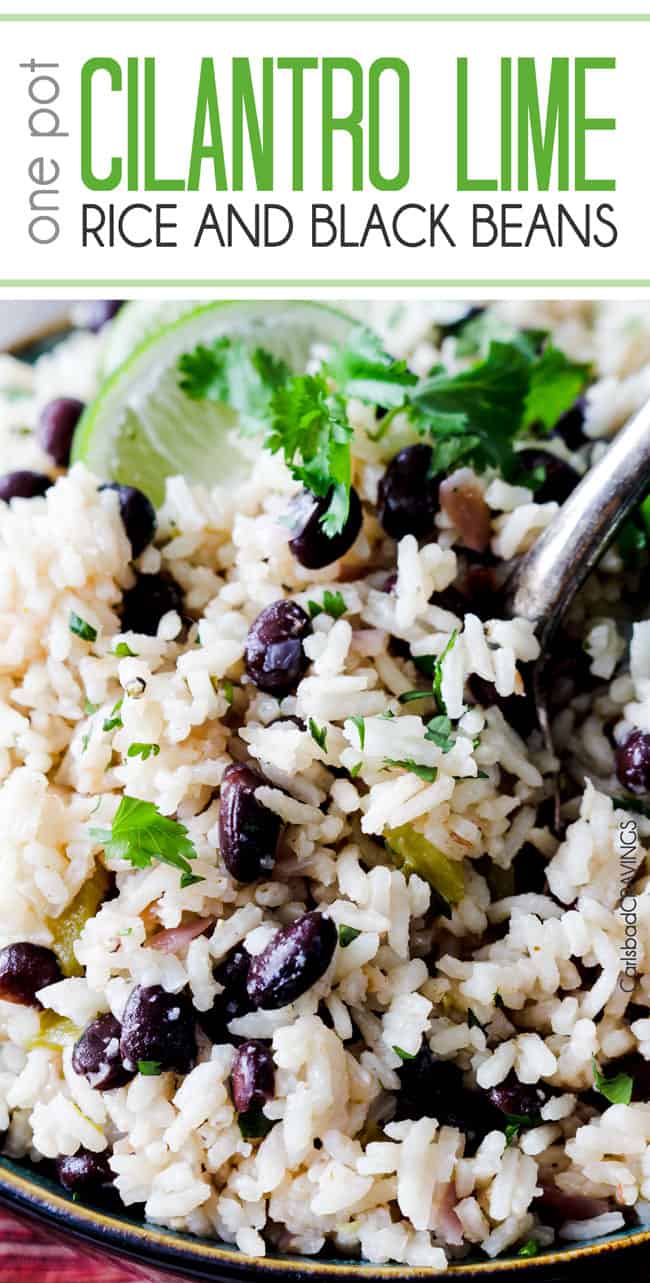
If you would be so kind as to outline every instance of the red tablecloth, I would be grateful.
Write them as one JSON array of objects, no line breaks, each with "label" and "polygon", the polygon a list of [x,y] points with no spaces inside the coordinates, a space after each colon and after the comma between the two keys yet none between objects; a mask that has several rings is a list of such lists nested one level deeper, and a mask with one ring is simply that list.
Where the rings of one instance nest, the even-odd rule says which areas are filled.
[{"label": "red tablecloth", "polygon": [[90,1252],[69,1241],[71,1246],[62,1238],[31,1222],[19,1220],[0,1208],[0,1283],[183,1283],[179,1276],[131,1265],[107,1254]]}]

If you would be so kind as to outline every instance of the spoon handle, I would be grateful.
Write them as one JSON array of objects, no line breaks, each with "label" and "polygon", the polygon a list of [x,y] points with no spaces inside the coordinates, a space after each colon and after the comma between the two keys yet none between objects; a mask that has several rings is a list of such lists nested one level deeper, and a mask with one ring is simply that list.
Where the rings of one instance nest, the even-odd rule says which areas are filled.
[{"label": "spoon handle", "polygon": [[591,468],[517,567],[510,590],[510,607],[512,615],[523,617],[538,624],[538,635],[543,647],[562,617],[571,600],[599,559],[625,518],[650,485],[650,399],[616,436],[599,461]]}]

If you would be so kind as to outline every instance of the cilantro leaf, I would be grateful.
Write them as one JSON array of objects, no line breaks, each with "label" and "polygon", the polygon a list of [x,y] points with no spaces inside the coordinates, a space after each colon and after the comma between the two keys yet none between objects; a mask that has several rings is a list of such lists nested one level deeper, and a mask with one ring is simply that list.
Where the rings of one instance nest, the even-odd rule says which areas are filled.
[{"label": "cilantro leaf", "polygon": [[398,1046],[393,1046],[392,1050],[398,1055],[401,1060],[405,1062],[413,1060],[416,1058],[416,1053],[409,1053],[404,1050]]},{"label": "cilantro leaf", "polygon": [[350,444],[352,429],[347,421],[342,399],[331,394],[323,375],[298,375],[276,389],[271,402],[271,426],[263,444],[273,453],[283,452],[286,463],[294,478],[300,481],[317,497],[329,497],[328,507],[321,519],[321,524],[327,536],[331,538],[342,530],[348,517],[351,480],[351,459]]},{"label": "cilantro leaf", "polygon": [[549,433],[564,413],[571,408],[586,385],[591,373],[590,365],[572,362],[557,348],[548,344],[537,360],[532,364],[522,423],[522,430],[535,425]]},{"label": "cilantro leaf", "polygon": [[127,757],[131,758],[137,756],[141,757],[143,761],[147,761],[152,756],[158,756],[160,752],[160,746],[156,743],[133,742],[129,747],[127,751]]},{"label": "cilantro leaf", "polygon": [[350,778],[355,779],[359,774],[362,766],[362,762],[357,762],[354,766],[350,768],[349,772]]},{"label": "cilantro leaf", "polygon": [[537,1256],[540,1251],[540,1246],[538,1241],[534,1238],[530,1238],[517,1250],[517,1257],[530,1258]]},{"label": "cilantro leaf", "polygon": [[113,652],[116,657],[137,657],[136,651],[134,653],[126,642],[120,642],[116,644]]},{"label": "cilantro leaf", "polygon": [[83,709],[85,716],[92,716],[98,711],[99,705],[92,703],[87,697],[84,701]]},{"label": "cilantro leaf", "polygon": [[438,706],[443,714],[446,714],[446,707],[442,693],[443,667],[444,660],[453,648],[457,639],[458,633],[455,628],[451,634],[447,643],[442,653],[434,662],[433,678],[433,692]]},{"label": "cilantro leaf", "polygon": [[410,371],[404,361],[396,361],[385,352],[377,336],[364,327],[358,327],[351,332],[345,344],[326,366],[326,371],[334,380],[340,393],[348,397],[355,397],[387,410],[399,408],[403,405],[409,389],[417,384],[417,376]]},{"label": "cilantro leaf", "polygon": [[144,1076],[158,1076],[161,1072],[161,1062],[150,1060],[138,1060],[137,1065],[138,1072]]},{"label": "cilantro leaf", "polygon": [[514,1139],[518,1136],[520,1129],[520,1124],[517,1122],[512,1122],[507,1124],[505,1129],[506,1147],[509,1147]]},{"label": "cilantro leaf", "polygon": [[72,633],[78,636],[85,641],[94,642],[98,636],[97,629],[74,612],[70,612],[69,619],[69,628]]},{"label": "cilantro leaf", "polygon": [[433,742],[442,750],[443,754],[447,753],[453,748],[454,740],[452,737],[452,723],[448,716],[444,715],[440,715],[433,718],[428,722],[425,734],[425,740]]},{"label": "cilantro leaf", "polygon": [[314,719],[310,717],[308,723],[310,734],[320,749],[324,752],[326,751],[327,735],[327,728],[318,726]]},{"label": "cilantro leaf", "polygon": [[180,357],[178,367],[181,374],[180,387],[193,400],[207,400],[227,405],[239,414],[241,426],[248,432],[257,432],[268,423],[271,398],[275,390],[286,382],[290,375],[289,366],[262,348],[251,349],[243,339],[234,339],[224,336],[216,339],[209,347],[201,345]]},{"label": "cilantro leaf", "polygon": [[260,1107],[253,1107],[239,1114],[237,1120],[241,1135],[244,1140],[257,1139],[266,1136],[274,1125],[274,1121],[267,1118]]},{"label": "cilantro leaf", "polygon": [[385,758],[385,766],[407,770],[426,782],[434,782],[437,777],[437,768],[419,764],[412,759],[398,760]]},{"label": "cilantro leaf", "polygon": [[411,690],[404,692],[398,696],[398,702],[403,705],[419,700],[432,698],[432,690]]},{"label": "cilantro leaf", "polygon": [[336,620],[346,613],[347,608],[346,603],[342,595],[339,591],[332,592],[325,590],[323,596],[323,601],[322,605],[315,600],[309,600],[307,604],[309,613],[312,620],[322,613],[328,614]]},{"label": "cilantro leaf", "polygon": [[357,730],[359,738],[359,746],[362,751],[365,745],[365,735],[366,731],[364,718],[360,716],[353,716],[348,719],[354,724]]},{"label": "cilantro leaf", "polygon": [[631,1076],[624,1073],[620,1073],[609,1079],[602,1074],[595,1058],[592,1058],[592,1065],[595,1089],[607,1099],[611,1104],[630,1104],[634,1085],[634,1080]]},{"label": "cilantro leaf", "polygon": [[109,732],[114,729],[123,727],[123,723],[119,714],[123,703],[123,697],[116,702],[111,711],[110,716],[103,721],[102,728],[103,732]]},{"label": "cilantro leaf", "polygon": [[361,931],[348,925],[343,924],[339,926],[338,936],[341,947],[345,948],[361,935]]},{"label": "cilantro leaf", "polygon": [[124,795],[121,800],[110,830],[91,828],[90,835],[101,845],[109,858],[125,860],[137,868],[143,869],[151,866],[153,860],[157,860],[177,868],[187,875],[192,875],[190,861],[196,858],[196,851],[184,825],[160,814],[156,806],[152,803]]}]

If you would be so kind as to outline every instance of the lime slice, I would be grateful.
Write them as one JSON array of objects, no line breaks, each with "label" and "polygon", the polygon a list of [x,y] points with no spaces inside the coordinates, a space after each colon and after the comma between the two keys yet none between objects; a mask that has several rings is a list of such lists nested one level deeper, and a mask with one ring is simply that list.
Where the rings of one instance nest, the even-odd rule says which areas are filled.
[{"label": "lime slice", "polygon": [[82,416],[73,441],[72,462],[83,461],[101,480],[113,480],[141,488],[157,506],[164,500],[165,477],[178,474],[207,485],[240,480],[251,470],[250,453],[239,447],[235,429],[238,417],[229,407],[206,401],[193,401],[180,389],[177,362],[181,355],[224,335],[239,338],[254,347],[260,346],[285,361],[294,372],[304,372],[315,345],[331,346],[343,342],[355,323],[344,314],[315,303],[282,301],[220,302],[198,308],[152,335],[114,372]]},{"label": "lime slice", "polygon": [[106,378],[131,355],[133,351],[158,330],[197,310],[201,305],[199,301],[183,300],[135,300],[125,303],[105,330],[106,338],[102,361],[102,373]]}]

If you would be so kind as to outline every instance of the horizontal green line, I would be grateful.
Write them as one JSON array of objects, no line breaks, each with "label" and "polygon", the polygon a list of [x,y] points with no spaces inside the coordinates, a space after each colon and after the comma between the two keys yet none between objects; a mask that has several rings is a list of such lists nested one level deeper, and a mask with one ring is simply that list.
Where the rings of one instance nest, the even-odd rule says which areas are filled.
[{"label": "horizontal green line", "polygon": [[386,23],[474,23],[497,22],[533,23],[543,22],[578,23],[650,22],[650,13],[597,14],[575,13],[465,13],[379,14],[329,13],[313,14],[269,13],[216,13],[164,14],[140,13],[36,14],[0,13],[0,22],[23,22],[36,23],[55,22],[108,23],[123,22],[192,23],[196,22],[241,23],[279,22],[286,23],[333,23],[375,22]]},{"label": "horizontal green line", "polygon": [[0,289],[44,287],[71,288],[81,289],[86,288],[199,288],[334,288],[348,287],[361,288],[500,288],[539,288],[572,287],[608,288],[650,288],[650,279],[605,278],[597,279],[569,278],[499,279],[495,278],[379,279],[308,279],[304,278],[256,280],[242,279],[114,279],[14,279],[0,279]]}]

